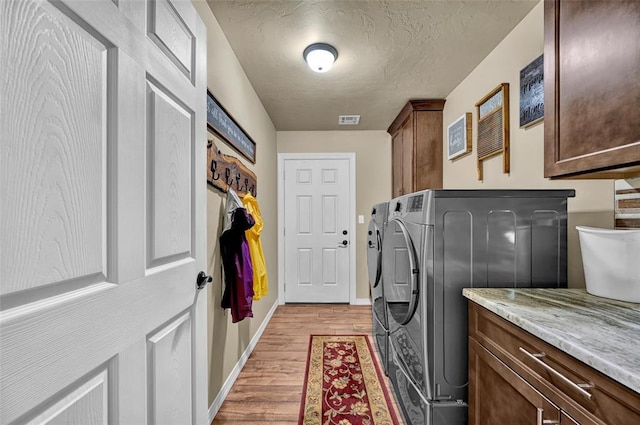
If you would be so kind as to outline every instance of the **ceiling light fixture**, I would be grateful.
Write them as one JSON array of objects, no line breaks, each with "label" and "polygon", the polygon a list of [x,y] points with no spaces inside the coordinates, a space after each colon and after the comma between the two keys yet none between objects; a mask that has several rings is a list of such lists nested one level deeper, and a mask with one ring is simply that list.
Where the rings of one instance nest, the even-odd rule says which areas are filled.
[{"label": "ceiling light fixture", "polygon": [[303,56],[309,67],[314,71],[320,73],[327,72],[332,66],[338,56],[337,50],[331,45],[324,43],[316,43],[308,46],[303,52]]}]

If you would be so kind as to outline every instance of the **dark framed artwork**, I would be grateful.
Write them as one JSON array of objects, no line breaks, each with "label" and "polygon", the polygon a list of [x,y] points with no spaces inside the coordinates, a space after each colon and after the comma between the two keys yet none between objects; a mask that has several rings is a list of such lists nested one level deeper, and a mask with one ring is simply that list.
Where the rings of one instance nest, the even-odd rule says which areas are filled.
[{"label": "dark framed artwork", "polygon": [[478,102],[476,103],[478,122],[477,155],[478,179],[483,181],[483,160],[503,153],[503,173],[510,173],[509,127],[509,83],[501,83]]},{"label": "dark framed artwork", "polygon": [[256,160],[256,144],[253,140],[226,110],[222,106],[208,89],[207,92],[207,127],[215,133],[235,150],[251,162],[255,164]]},{"label": "dark framed artwork", "polygon": [[541,55],[520,71],[520,128],[526,128],[543,120],[544,116],[544,56]]},{"label": "dark framed artwork", "polygon": [[448,159],[451,160],[471,152],[472,148],[472,139],[471,135],[472,129],[472,113],[465,113],[447,127],[447,137]]}]

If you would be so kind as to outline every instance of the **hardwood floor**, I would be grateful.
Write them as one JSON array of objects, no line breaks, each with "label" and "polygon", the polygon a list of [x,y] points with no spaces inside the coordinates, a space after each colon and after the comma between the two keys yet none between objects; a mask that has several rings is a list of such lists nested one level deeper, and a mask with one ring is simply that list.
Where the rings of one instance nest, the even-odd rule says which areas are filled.
[{"label": "hardwood floor", "polygon": [[[371,334],[372,327],[371,306],[361,306],[314,304],[312,305],[284,305],[278,307],[230,392],[211,425],[245,425],[250,424],[283,425],[297,424],[302,394],[310,334]],[[392,399],[400,421],[400,411]],[[386,378],[384,383],[390,391],[390,384]]]}]

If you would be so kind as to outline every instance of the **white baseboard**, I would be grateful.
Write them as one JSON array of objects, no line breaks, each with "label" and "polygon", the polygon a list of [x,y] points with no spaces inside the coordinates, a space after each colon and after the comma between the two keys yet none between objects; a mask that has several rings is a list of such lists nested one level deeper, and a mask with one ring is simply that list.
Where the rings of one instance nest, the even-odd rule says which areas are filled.
[{"label": "white baseboard", "polygon": [[350,305],[371,305],[371,301],[370,298],[356,298],[355,302],[350,303]]},{"label": "white baseboard", "polygon": [[233,385],[237,379],[242,369],[246,363],[249,357],[262,335],[266,327],[279,305],[279,301],[276,300],[261,325],[241,356],[219,392],[209,409],[209,424],[212,422],[230,391]]}]

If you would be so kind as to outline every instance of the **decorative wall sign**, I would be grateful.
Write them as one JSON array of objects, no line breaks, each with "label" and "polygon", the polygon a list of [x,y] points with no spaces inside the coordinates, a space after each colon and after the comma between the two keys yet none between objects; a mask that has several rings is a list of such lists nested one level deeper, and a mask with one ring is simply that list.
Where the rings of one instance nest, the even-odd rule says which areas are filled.
[{"label": "decorative wall sign", "polygon": [[520,71],[520,128],[525,128],[541,121],[544,116],[544,82],[543,78],[544,74],[543,59],[544,55],[541,55]]},{"label": "decorative wall sign", "polygon": [[503,173],[510,173],[509,128],[509,83],[502,83],[484,97],[476,104],[478,119],[478,138],[477,153],[478,179],[483,180],[483,174],[482,161],[496,155],[503,154]]},{"label": "decorative wall sign", "polygon": [[208,163],[207,172],[207,182],[218,189],[226,193],[231,186],[241,197],[248,192],[257,197],[257,180],[256,175],[245,166],[238,158],[220,153],[214,142],[210,139],[207,148],[207,159]]},{"label": "decorative wall sign", "polygon": [[227,112],[214,97],[211,92],[207,90],[207,126],[239,153],[253,163],[256,163],[256,144]]},{"label": "decorative wall sign", "polygon": [[472,151],[472,113],[466,113],[450,124],[447,129],[448,141],[448,159],[451,160]]}]

